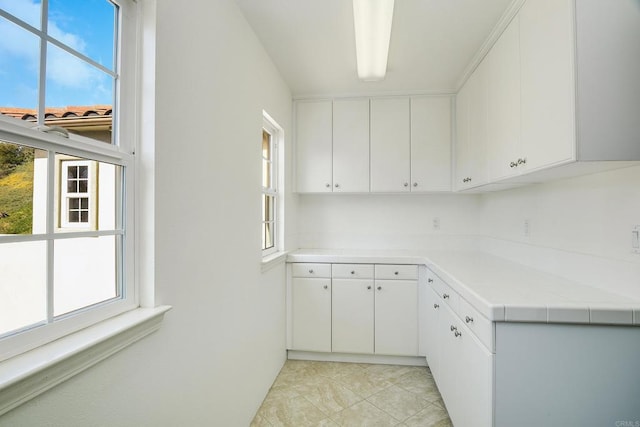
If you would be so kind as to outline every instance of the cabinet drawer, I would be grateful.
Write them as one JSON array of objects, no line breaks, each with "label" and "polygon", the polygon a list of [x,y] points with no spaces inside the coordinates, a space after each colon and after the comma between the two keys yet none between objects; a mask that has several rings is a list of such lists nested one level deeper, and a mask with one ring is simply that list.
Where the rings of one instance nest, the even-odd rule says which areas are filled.
[{"label": "cabinet drawer", "polygon": [[450,308],[459,316],[459,309],[460,299],[458,294],[454,291],[443,281],[439,278],[433,274],[433,282],[430,284],[435,291]]},{"label": "cabinet drawer", "polygon": [[417,265],[397,265],[375,264],[375,279],[384,279],[391,280],[395,279],[402,280],[417,280],[418,276],[418,269]]},{"label": "cabinet drawer", "polygon": [[464,299],[460,297],[460,308],[459,315],[464,323],[491,352],[495,352],[494,343],[494,330],[493,323],[482,315]]},{"label": "cabinet drawer", "polygon": [[370,264],[332,264],[332,278],[353,279],[374,279],[374,265]]},{"label": "cabinet drawer", "polygon": [[311,278],[315,277],[322,278],[331,278],[331,264],[313,263],[292,263],[292,277],[302,277]]}]

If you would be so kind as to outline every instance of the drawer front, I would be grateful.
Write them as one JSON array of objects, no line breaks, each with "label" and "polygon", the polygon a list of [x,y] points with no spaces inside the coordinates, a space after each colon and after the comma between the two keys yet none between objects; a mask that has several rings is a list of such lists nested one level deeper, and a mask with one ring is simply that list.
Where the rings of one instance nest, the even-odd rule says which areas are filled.
[{"label": "drawer front", "polygon": [[374,264],[332,264],[332,278],[351,279],[374,279]]},{"label": "drawer front", "polygon": [[315,263],[292,263],[292,277],[315,278],[331,278],[331,264]]},{"label": "drawer front", "polygon": [[379,264],[375,264],[375,279],[394,280],[394,279],[401,280],[418,280],[418,265],[397,265]]},{"label": "drawer front", "polygon": [[460,310],[459,315],[464,323],[491,352],[495,352],[494,328],[493,323],[482,315],[464,299],[460,297]]},{"label": "drawer front", "polygon": [[439,278],[433,274],[433,282],[430,284],[435,291],[442,299],[455,313],[459,315],[459,309],[460,299],[458,294],[454,291],[443,281]]}]

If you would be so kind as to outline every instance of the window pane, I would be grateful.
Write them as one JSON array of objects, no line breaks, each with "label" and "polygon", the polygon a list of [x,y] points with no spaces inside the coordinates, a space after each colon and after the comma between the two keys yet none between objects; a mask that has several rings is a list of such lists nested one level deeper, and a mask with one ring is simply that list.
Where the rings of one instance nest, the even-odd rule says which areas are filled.
[{"label": "window pane", "polygon": [[41,29],[41,14],[42,9],[40,0],[0,0],[0,8],[13,15],[21,20],[38,29]]},{"label": "window pane", "polygon": [[274,219],[274,197],[272,196],[264,195],[263,204],[263,221],[273,221]]},{"label": "window pane", "polygon": [[[16,118],[35,121],[37,114],[38,94],[39,46],[39,38],[0,16],[0,113]],[[5,3],[14,4],[12,0],[0,0],[3,8]]]},{"label": "window pane", "polygon": [[273,238],[274,224],[272,223],[265,223],[266,228],[265,229],[265,247],[263,248],[267,249],[273,247]]},{"label": "window pane", "polygon": [[116,241],[121,240],[113,236],[100,236],[102,237],[79,238],[56,240],[54,244],[54,315],[58,316],[94,304],[114,298],[120,295],[117,284],[116,255]]},{"label": "window pane", "polygon": [[111,143],[112,109],[114,97],[114,82],[112,77],[107,74],[52,44],[48,44],[46,80],[46,110],[47,116],[46,125],[65,127],[68,131],[104,142]]},{"label": "window pane", "polygon": [[267,131],[263,130],[262,148],[263,158],[269,160],[271,159],[271,136]]},{"label": "window pane", "polygon": [[33,242],[7,243],[0,244],[0,270],[2,274],[2,280],[0,280],[0,335],[41,322],[46,320],[46,242]]},{"label": "window pane", "polygon": [[56,39],[99,63],[109,69],[114,70],[114,35],[116,8],[114,4],[106,0],[49,0],[49,15],[48,23],[50,35]]},{"label": "window pane", "polygon": [[0,234],[22,234],[41,233],[45,232],[46,210],[46,169],[47,165],[46,152],[29,147],[0,141]]},{"label": "window pane", "polygon": [[272,184],[271,183],[271,163],[265,160],[263,160],[263,184],[262,182],[263,187],[267,188],[271,188]]}]

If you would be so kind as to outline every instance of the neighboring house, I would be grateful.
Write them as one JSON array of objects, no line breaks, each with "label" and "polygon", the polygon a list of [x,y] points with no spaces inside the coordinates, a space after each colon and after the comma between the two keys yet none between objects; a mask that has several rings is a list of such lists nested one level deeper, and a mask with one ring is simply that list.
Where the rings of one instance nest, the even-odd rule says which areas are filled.
[{"label": "neighboring house", "polygon": [[[119,168],[109,164],[56,153],[55,168],[54,232],[91,231],[114,228],[116,219],[115,195],[119,178],[116,174]],[[113,236],[92,237],[57,240],[54,267],[56,288],[54,293],[56,314],[66,313],[105,300],[116,297],[115,263],[116,251]],[[45,242],[31,242],[18,245],[0,245],[0,258],[6,261],[14,258],[16,262],[4,263],[15,267],[10,271],[3,271],[3,279],[0,283],[0,334],[41,321],[46,310],[45,284],[46,280],[46,264],[34,262],[26,267],[25,260],[43,260],[47,258],[40,255],[46,248]],[[70,132],[111,144],[112,108],[106,105],[90,106],[73,106],[62,108],[48,108],[45,113],[45,125],[65,128]],[[47,202],[46,198],[47,174],[47,157],[45,151],[35,150],[33,165],[33,203],[32,234],[46,234]],[[0,107],[0,113],[27,121],[36,121],[36,110]]]}]

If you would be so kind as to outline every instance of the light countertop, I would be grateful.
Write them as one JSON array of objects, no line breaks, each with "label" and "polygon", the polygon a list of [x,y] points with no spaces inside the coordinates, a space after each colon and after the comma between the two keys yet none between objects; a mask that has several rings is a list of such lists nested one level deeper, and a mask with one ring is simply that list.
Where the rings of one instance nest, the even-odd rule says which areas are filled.
[{"label": "light countertop", "polygon": [[579,283],[478,251],[395,251],[303,249],[289,253],[287,262],[338,263],[417,264],[426,266],[489,320],[513,322],[577,323],[629,325],[640,325],[640,301],[635,299]]}]

